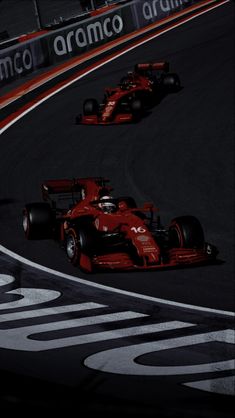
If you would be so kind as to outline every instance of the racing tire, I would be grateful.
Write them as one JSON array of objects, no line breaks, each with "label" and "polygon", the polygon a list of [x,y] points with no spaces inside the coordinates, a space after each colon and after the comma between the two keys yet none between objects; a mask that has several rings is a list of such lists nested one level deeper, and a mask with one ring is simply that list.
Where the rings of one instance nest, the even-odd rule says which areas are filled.
[{"label": "racing tire", "polygon": [[175,92],[179,90],[181,86],[181,85],[179,77],[176,73],[170,73],[162,75],[162,80],[161,80],[163,88],[169,92]]},{"label": "racing tire", "polygon": [[67,256],[70,262],[75,266],[79,265],[81,254],[81,247],[80,236],[76,229],[72,228],[68,230],[66,237],[66,241],[65,245],[66,251]]},{"label": "racing tire", "polygon": [[131,101],[130,106],[130,110],[132,114],[135,121],[138,121],[141,117],[143,113],[143,104],[142,100],[138,98],[135,98]]},{"label": "racing tire", "polygon": [[97,243],[96,236],[95,232],[96,232],[95,228],[91,226],[90,220],[86,219],[82,219],[69,229],[66,234],[65,247],[68,258],[70,262],[74,265],[79,265],[80,259],[82,253],[89,256],[95,248]]},{"label": "racing tire", "polygon": [[168,236],[169,240],[169,244],[171,248],[203,248],[205,243],[203,229],[199,221],[196,217],[192,216],[181,216],[183,217],[178,217],[172,220],[169,228],[169,232]]},{"label": "racing tire", "polygon": [[49,204],[44,202],[35,203],[27,204],[23,210],[23,228],[26,238],[31,240],[35,239],[49,239],[53,237],[53,232],[54,218],[52,210]]},{"label": "racing tire", "polygon": [[90,98],[91,99],[86,99],[83,104],[83,112],[85,116],[87,116],[96,115],[98,112],[98,103],[96,99]]}]

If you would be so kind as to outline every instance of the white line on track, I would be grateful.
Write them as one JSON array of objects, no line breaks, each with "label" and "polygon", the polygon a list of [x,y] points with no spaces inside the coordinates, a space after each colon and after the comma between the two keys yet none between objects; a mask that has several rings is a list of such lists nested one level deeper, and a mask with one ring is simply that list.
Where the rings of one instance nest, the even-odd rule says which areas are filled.
[{"label": "white line on track", "polygon": [[74,276],[69,275],[44,266],[37,263],[31,261],[15,253],[0,245],[0,252],[1,252],[15,259],[20,262],[49,274],[85,285],[94,287],[98,289],[120,294],[123,295],[133,297],[144,300],[171,306],[172,307],[176,307],[193,310],[195,311],[223,315],[231,317],[235,317],[235,313],[230,311],[219,310],[206,307],[197,306],[163,299],[137,293],[123,290],[111,287],[96,283]]},{"label": "white line on track", "polygon": [[[15,253],[0,245],[0,251],[5,254],[29,266],[53,275],[59,277],[86,285],[120,294],[145,300],[170,306],[193,310],[195,311],[223,315],[231,317],[235,317],[235,312],[220,310],[210,308],[181,303],[169,300],[162,299],[123,290],[95,283],[84,279],[59,272],[31,261]],[[214,5],[209,9],[199,12],[195,15],[186,19],[182,22],[176,24],[172,27],[163,30],[159,33],[152,36],[145,40],[139,42],[135,45],[126,49],[126,50],[116,54],[114,57],[110,58],[81,75],[57,89],[33,105],[1,129],[0,130],[0,135],[4,133],[8,129],[15,123],[41,104],[69,86],[75,82],[81,79],[89,74],[130,51],[182,25],[204,14],[229,2],[231,0],[226,0],[222,3]]]}]

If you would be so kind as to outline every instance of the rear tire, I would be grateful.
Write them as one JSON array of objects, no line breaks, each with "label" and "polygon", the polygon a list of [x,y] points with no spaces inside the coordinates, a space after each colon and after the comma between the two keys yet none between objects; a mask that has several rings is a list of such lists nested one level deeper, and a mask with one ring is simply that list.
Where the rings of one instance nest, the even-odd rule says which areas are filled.
[{"label": "rear tire", "polygon": [[169,74],[164,74],[162,77],[162,86],[169,92],[175,92],[179,90],[181,86],[180,80],[178,75],[175,73],[167,73]]},{"label": "rear tire", "polygon": [[38,203],[32,203],[26,205],[23,211],[23,227],[25,235],[27,239],[47,239],[52,238],[53,234],[53,229],[54,219],[52,210],[49,204],[44,202],[40,202]]},{"label": "rear tire", "polygon": [[136,120],[138,121],[141,117],[143,113],[143,105],[142,100],[138,98],[134,98],[131,102],[130,106],[131,108],[131,112],[133,116],[134,120]]},{"label": "rear tire", "polygon": [[96,99],[90,98],[92,99],[86,99],[83,104],[83,112],[85,116],[87,116],[96,115],[98,112],[98,103]]},{"label": "rear tire", "polygon": [[204,234],[203,229],[199,221],[196,217],[192,216],[181,216],[183,217],[178,217],[172,220],[169,229],[169,244],[171,248],[203,248],[205,243],[204,238]]}]

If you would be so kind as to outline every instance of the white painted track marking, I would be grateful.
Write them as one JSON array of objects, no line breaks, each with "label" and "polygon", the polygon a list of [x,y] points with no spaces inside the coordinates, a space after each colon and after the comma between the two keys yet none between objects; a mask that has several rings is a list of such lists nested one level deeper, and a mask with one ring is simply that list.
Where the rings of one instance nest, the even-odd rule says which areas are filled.
[{"label": "white painted track marking", "polygon": [[[66,313],[76,312],[80,311],[104,308],[108,305],[104,305],[91,302],[87,302],[85,303],[76,304],[70,305],[57,306],[50,308],[45,308],[34,310],[15,312],[13,313],[1,314],[0,319],[0,323],[10,321],[20,320],[30,318],[36,318],[51,315],[49,316],[56,315]],[[0,307],[1,309],[1,304]]]},{"label": "white painted track marking", "polygon": [[204,391],[221,394],[224,395],[235,395],[235,376],[227,376],[229,377],[216,378],[208,380],[201,380],[192,382],[184,383],[182,385],[186,386]]},{"label": "white painted track marking", "polygon": [[0,303],[0,310],[6,309],[17,308],[34,305],[38,305],[42,303],[48,302],[58,298],[61,294],[60,292],[53,290],[49,289],[27,288],[19,288],[5,293],[11,295],[16,295],[21,297],[21,299],[5,303]]},{"label": "white painted track marking", "polygon": [[130,312],[122,312],[124,313],[105,315],[101,316],[104,320],[99,321],[99,316],[79,319],[80,320],[66,321],[56,323],[37,325],[4,330],[0,330],[0,334],[1,348],[22,351],[41,351],[69,347],[76,345],[78,346],[85,344],[117,339],[121,339],[127,337],[156,333],[164,331],[190,327],[196,324],[185,323],[177,321],[173,321],[156,324],[152,324],[140,326],[136,326],[125,328],[116,328],[113,330],[79,335],[48,340],[33,339],[37,334],[49,331],[71,328],[71,326],[75,327],[130,319],[144,317],[147,315]]},{"label": "white painted track marking", "polygon": [[12,275],[0,274],[0,287],[6,285],[7,285],[14,282],[15,280],[15,279]]},{"label": "white painted track marking", "polygon": [[31,261],[15,253],[0,245],[0,251],[22,263],[23,263],[29,266],[53,275],[59,277],[92,287],[123,295],[132,297],[152,302],[181,308],[188,309],[200,312],[205,312],[214,314],[223,315],[235,318],[235,313],[230,311],[219,310],[210,308],[181,303],[169,300],[162,299],[127,291],[99,284],[77,277],[66,274],[46,267]]},{"label": "white painted track marking", "polygon": [[154,352],[161,352],[167,350],[171,350],[184,347],[185,348],[200,344],[219,342],[230,344],[234,344],[234,330],[230,329],[226,330],[211,332],[164,340],[161,340],[111,349],[94,354],[86,358],[84,364],[88,367],[96,370],[100,370],[111,373],[127,375],[156,376],[167,376],[189,374],[194,374],[216,372],[234,369],[234,359],[225,361],[188,365],[174,366],[176,365],[163,366],[145,365],[140,363],[139,357]]}]

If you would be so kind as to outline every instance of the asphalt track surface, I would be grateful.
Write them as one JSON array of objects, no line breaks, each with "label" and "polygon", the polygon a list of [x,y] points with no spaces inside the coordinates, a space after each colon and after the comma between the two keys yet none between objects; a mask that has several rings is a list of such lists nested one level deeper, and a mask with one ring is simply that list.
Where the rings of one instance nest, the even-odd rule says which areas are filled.
[{"label": "asphalt track surface", "polygon": [[[28,242],[24,240],[21,222],[21,212],[25,202],[41,200],[40,187],[42,180],[52,178],[67,178],[91,176],[104,176],[110,179],[116,195],[132,195],[140,205],[145,201],[150,201],[160,208],[160,215],[164,225],[176,216],[190,214],[197,216],[204,227],[206,239],[218,247],[224,265],[162,272],[99,274],[93,276],[91,280],[108,285],[136,291],[154,296],[220,309],[232,310],[234,306],[234,286],[231,279],[233,271],[233,196],[234,184],[233,167],[234,111],[233,98],[234,74],[232,25],[231,5],[229,4],[140,47],[96,71],[56,96],[19,121],[1,136],[1,220],[0,229],[2,245],[32,260],[60,271],[86,277],[67,263],[66,256],[53,242]],[[171,69],[180,75],[183,87],[179,93],[166,97],[151,113],[139,123],[134,125],[98,127],[76,126],[74,122],[75,115],[81,111],[83,100],[90,96],[102,99],[104,87],[115,85],[124,74],[140,61],[163,60],[170,61]]]},{"label": "asphalt track surface", "polygon": [[[0,221],[1,244],[20,255],[49,268],[114,288],[187,304],[234,312],[234,181],[234,86],[233,25],[234,3],[229,3],[153,40],[110,63],[69,87],[49,100],[8,129],[0,138],[1,154],[0,174],[1,178]],[[191,214],[199,218],[204,228],[206,239],[218,247],[221,264],[194,268],[132,273],[105,273],[87,276],[69,264],[64,253],[55,243],[49,241],[31,242],[24,239],[21,222],[21,213],[25,202],[40,200],[40,185],[43,179],[83,177],[88,176],[104,176],[110,179],[116,195],[132,195],[140,205],[146,201],[150,201],[160,208],[162,223],[166,224],[176,216]],[[102,98],[104,87],[115,85],[124,74],[138,62],[169,60],[171,70],[179,74],[183,87],[180,92],[168,96],[137,124],[105,127],[79,126],[74,124],[75,115],[80,112],[84,98],[91,97]],[[201,395],[199,403],[203,410],[194,411],[196,395],[174,387],[172,383],[164,390],[164,385],[160,392],[163,402],[158,405],[161,416],[229,417],[229,410],[218,408],[219,400]],[[79,288],[75,284],[57,280],[61,292],[74,300]],[[20,265],[2,256],[2,265],[6,272],[15,274]],[[148,403],[152,387],[149,381],[142,393],[146,407],[145,415],[154,413]],[[168,394],[172,389],[175,395],[171,398],[177,407],[167,405]],[[134,394],[128,394],[126,410],[132,410],[129,402],[133,402]],[[30,268],[22,280],[29,285],[31,272]],[[118,390],[122,383],[121,379],[112,385]],[[18,367],[13,361],[12,372],[17,371]],[[110,301],[120,307],[118,298]],[[57,362],[63,362],[63,358],[57,354]],[[101,397],[109,392],[107,388],[102,391]],[[167,315],[172,319],[173,313],[170,309]],[[130,386],[136,384],[130,376]],[[224,405],[230,404],[225,396]],[[12,354],[5,358],[12,361]],[[100,381],[98,377],[92,388]],[[200,315],[196,322],[202,322]],[[181,320],[185,317],[182,311]]]}]

